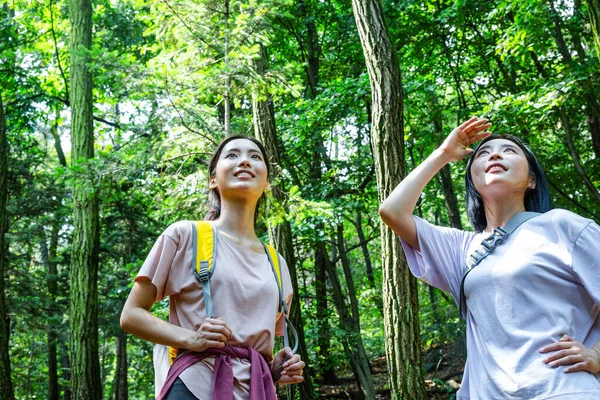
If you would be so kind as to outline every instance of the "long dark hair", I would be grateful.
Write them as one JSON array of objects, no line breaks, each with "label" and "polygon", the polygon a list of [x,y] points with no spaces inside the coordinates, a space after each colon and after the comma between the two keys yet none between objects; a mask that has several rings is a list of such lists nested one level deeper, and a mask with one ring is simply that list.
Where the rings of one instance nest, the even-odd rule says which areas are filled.
[{"label": "long dark hair", "polygon": [[471,166],[476,155],[480,147],[485,143],[495,139],[503,139],[508,140],[516,144],[523,152],[527,160],[529,168],[529,174],[534,178],[535,186],[533,189],[528,188],[525,193],[524,204],[526,211],[532,211],[542,213],[551,209],[552,207],[548,184],[544,173],[539,163],[530,149],[525,146],[517,137],[507,134],[493,134],[481,141],[470,158],[467,164],[465,178],[467,211],[468,217],[476,232],[481,232],[486,229],[487,223],[483,200],[476,190],[472,179],[471,170]]},{"label": "long dark hair", "polygon": [[[209,175],[209,179],[216,174],[216,167],[221,155],[222,151],[226,144],[233,140],[241,139],[248,140],[257,145],[263,157],[267,170],[267,179],[270,179],[270,165],[264,146],[256,138],[239,135],[232,135],[223,139],[211,157],[208,168]],[[209,221],[219,219],[221,212],[221,199],[217,189],[209,189],[208,201],[209,209],[205,219]],[[256,206],[254,216],[255,224],[257,219],[265,197],[264,193],[259,199]]]}]

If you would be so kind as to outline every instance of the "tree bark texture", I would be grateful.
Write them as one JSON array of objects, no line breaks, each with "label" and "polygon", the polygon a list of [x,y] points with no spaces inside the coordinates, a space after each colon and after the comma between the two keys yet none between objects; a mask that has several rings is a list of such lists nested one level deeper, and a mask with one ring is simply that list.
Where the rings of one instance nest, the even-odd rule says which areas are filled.
[{"label": "tree bark texture", "polygon": [[8,315],[5,292],[6,288],[5,283],[5,278],[8,262],[7,252],[8,246],[6,242],[5,235],[7,228],[7,208],[9,195],[8,192],[8,143],[6,123],[2,99],[2,95],[0,92],[0,400],[14,400],[14,395],[11,377],[11,370],[9,353],[10,331],[10,323]]},{"label": "tree bark texture", "polygon": [[40,227],[41,232],[40,251],[42,262],[47,271],[48,304],[47,309],[48,318],[47,339],[48,377],[48,400],[58,400],[59,396],[58,374],[57,351],[57,336],[54,317],[55,313],[55,300],[57,288],[56,275],[56,270],[52,265],[49,248],[47,244],[45,235],[44,228]]},{"label": "tree bark texture", "polygon": [[[290,311],[290,320],[297,330],[299,343],[298,352],[304,361],[308,361],[308,354],[306,346],[298,292],[298,282],[295,257],[290,223],[286,221],[276,226],[269,226],[269,235],[270,241],[286,261],[290,273],[294,294]],[[278,142],[274,112],[274,106],[269,92],[266,88],[262,90],[258,89],[253,95],[253,120],[255,135],[265,148],[273,170],[278,169],[281,164],[280,149]],[[304,381],[299,385],[291,385],[290,389],[298,386],[301,399],[310,400],[314,398],[312,388],[312,374],[308,362],[304,369]],[[261,56],[254,63],[254,67],[258,75],[263,76],[268,68],[266,48],[261,44]],[[272,187],[272,195],[280,204],[284,202],[285,190],[283,183],[279,183]]]},{"label": "tree bark texture", "polygon": [[114,400],[128,400],[128,394],[127,371],[128,366],[127,359],[127,334],[119,329],[116,338],[116,342],[117,352],[116,350],[117,365],[114,384]]},{"label": "tree bark texture", "polygon": [[[352,0],[352,5],[370,80],[372,96],[372,114],[371,139],[380,203],[384,200],[399,183],[405,174],[405,165],[403,139],[403,105],[401,79],[397,56],[387,30],[383,16],[382,3],[378,0]],[[426,399],[426,394],[422,375],[418,312],[418,296],[416,280],[411,276],[398,239],[385,224],[381,224],[385,336],[386,340],[386,355],[389,371],[392,399]]]},{"label": "tree bark texture", "polygon": [[98,290],[97,285],[99,238],[99,216],[98,197],[87,161],[94,158],[92,79],[88,64],[90,60],[88,53],[92,43],[92,5],[90,0],[69,0],[71,36],[70,43],[71,66],[70,75],[71,125],[72,146],[71,163],[75,166],[83,166],[84,171],[75,177],[72,188],[73,202],[74,206],[70,285],[71,377],[71,391],[76,400],[100,400],[102,396],[98,352]]}]

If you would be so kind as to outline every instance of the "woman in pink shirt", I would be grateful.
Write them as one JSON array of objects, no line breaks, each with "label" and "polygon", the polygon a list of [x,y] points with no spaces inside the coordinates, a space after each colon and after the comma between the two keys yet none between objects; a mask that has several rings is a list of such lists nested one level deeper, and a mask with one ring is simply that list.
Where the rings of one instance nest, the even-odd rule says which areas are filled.
[{"label": "woman in pink shirt", "polygon": [[[223,140],[212,157],[209,167],[210,209],[206,219],[212,221],[216,237],[215,268],[210,284],[214,318],[207,318],[201,284],[193,273],[191,266],[194,255],[193,226],[191,221],[179,221],[168,227],[158,239],[138,274],[121,316],[121,327],[126,331],[146,340],[156,343],[155,358],[165,358],[166,345],[180,350],[178,359],[186,358],[184,363],[179,362],[178,370],[170,369],[166,387],[161,388],[169,364],[159,362],[155,366],[158,378],[156,392],[164,399],[210,399],[225,398],[244,399],[275,398],[273,380],[280,384],[302,383],[304,362],[286,346],[273,357],[274,335],[283,335],[283,316],[278,307],[279,289],[263,245],[255,233],[255,221],[260,203],[269,187],[269,164],[263,145],[251,137],[232,136]],[[152,305],[168,296],[170,307],[169,323],[150,314]],[[292,293],[290,277],[285,261],[279,256],[284,299],[290,305]]]},{"label": "woman in pink shirt", "polygon": [[[514,399],[591,400],[600,398],[600,258],[598,254],[600,227],[592,221],[565,210],[551,208],[550,195],[544,174],[533,153],[512,135],[490,135],[488,120],[473,117],[451,132],[442,145],[400,183],[380,207],[381,219],[400,236],[411,272],[420,279],[451,294],[459,305],[464,297],[468,356],[461,386],[457,396],[458,400],[479,399]],[[440,169],[450,162],[455,162],[471,155],[465,171],[466,181],[467,212],[475,232],[435,226],[413,215],[413,210],[425,186]],[[470,257],[488,236],[496,239],[512,217],[526,211],[541,213],[524,222],[465,276],[465,268]],[[480,141],[475,151],[468,146]]]}]

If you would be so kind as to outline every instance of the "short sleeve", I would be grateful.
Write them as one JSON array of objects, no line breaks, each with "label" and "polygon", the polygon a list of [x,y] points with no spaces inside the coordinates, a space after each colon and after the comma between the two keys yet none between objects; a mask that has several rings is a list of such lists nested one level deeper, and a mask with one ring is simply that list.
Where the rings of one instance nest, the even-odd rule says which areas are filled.
[{"label": "short sleeve", "polygon": [[[286,261],[279,255],[280,264],[281,272],[283,287],[283,295],[287,305],[288,311],[290,311],[292,302],[293,294],[293,288],[289,271]],[[283,327],[284,318],[283,313],[280,313],[277,318],[276,324],[275,335],[278,336],[283,336],[283,332],[284,326]]]},{"label": "short sleeve", "polygon": [[600,306],[600,258],[598,257],[600,236],[600,227],[592,221],[589,222],[578,236],[575,242],[572,253],[572,267],[573,271],[590,296],[596,304]]},{"label": "short sleeve", "polygon": [[174,290],[170,276],[171,268],[176,254],[178,250],[178,244],[175,223],[164,231],[158,238],[152,248],[136,277],[135,281],[142,279],[147,279],[156,287],[157,291],[155,302],[161,301],[166,297],[174,294]]},{"label": "short sleeve", "polygon": [[407,243],[401,239],[402,244],[409,267],[413,275],[431,285],[451,294],[458,301],[460,294],[460,288],[467,252],[475,234],[452,228],[435,226],[414,215],[420,251],[414,249]]}]

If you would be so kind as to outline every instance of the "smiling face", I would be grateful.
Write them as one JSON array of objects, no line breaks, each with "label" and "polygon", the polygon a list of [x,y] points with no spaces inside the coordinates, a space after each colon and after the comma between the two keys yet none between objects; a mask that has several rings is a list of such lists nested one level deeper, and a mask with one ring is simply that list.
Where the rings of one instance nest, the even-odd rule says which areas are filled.
[{"label": "smiling face", "polygon": [[246,139],[235,139],[226,143],[222,149],[215,168],[210,178],[210,189],[216,189],[222,198],[250,197],[256,199],[260,198],[265,190],[268,189],[268,171],[266,161],[263,154],[257,144],[250,140]]},{"label": "smiling face", "polygon": [[535,188],[535,181],[530,173],[527,159],[522,149],[515,143],[506,139],[494,139],[485,143],[479,148],[475,154],[470,170],[474,186],[483,199],[498,198],[505,196],[516,195],[524,197],[525,190]]}]

